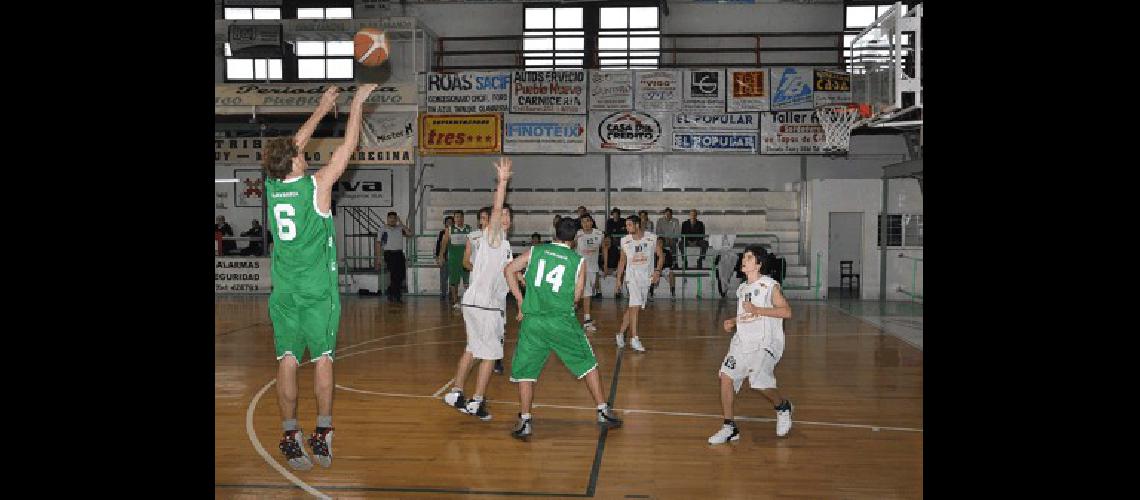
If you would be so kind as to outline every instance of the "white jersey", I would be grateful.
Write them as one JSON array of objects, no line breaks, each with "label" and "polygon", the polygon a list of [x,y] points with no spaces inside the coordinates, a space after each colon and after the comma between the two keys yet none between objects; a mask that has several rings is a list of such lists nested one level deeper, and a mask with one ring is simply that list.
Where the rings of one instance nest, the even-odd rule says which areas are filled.
[{"label": "white jersey", "polygon": [[589,235],[580,229],[575,236],[576,246],[576,250],[585,260],[588,273],[595,273],[600,272],[599,268],[598,259],[604,235],[602,231],[594,227]]},{"label": "white jersey", "polygon": [[641,240],[634,240],[633,235],[626,235],[621,238],[620,245],[626,259],[626,281],[637,280],[649,280],[655,267],[655,257],[657,236],[654,232],[644,231]]},{"label": "white jersey", "polygon": [[502,310],[506,309],[506,295],[510,292],[502,270],[513,258],[510,243],[502,232],[498,248],[492,247],[481,230],[477,230],[467,235],[471,245],[471,256],[472,270],[470,274],[470,286],[463,295],[462,304]]},{"label": "white jersey", "polygon": [[761,276],[757,281],[750,283],[743,283],[738,287],[737,330],[732,341],[733,344],[739,344],[743,352],[750,352],[762,349],[768,349],[777,359],[782,355],[785,341],[783,329],[783,319],[767,316],[752,315],[746,312],[744,308],[745,301],[750,301],[754,305],[760,307],[774,307],[772,301],[773,292],[778,283],[769,276]]}]

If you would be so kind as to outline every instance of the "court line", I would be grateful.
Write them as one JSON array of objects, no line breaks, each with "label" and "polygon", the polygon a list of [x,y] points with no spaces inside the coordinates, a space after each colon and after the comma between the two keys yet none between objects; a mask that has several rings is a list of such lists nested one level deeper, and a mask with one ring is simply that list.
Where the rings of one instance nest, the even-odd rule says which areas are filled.
[{"label": "court line", "polygon": [[[828,422],[793,420],[798,424],[835,427],[868,429],[873,431],[884,430],[891,430],[905,432],[925,432],[920,428],[899,427],[865,424],[852,424]],[[629,413],[639,413],[672,416],[703,417],[719,419],[723,419],[723,415],[686,412],[676,412],[646,409],[627,409],[613,408],[614,412]],[[347,387],[337,384],[337,388],[353,392],[390,397],[411,398],[432,398],[432,396],[394,393],[385,393]],[[533,403],[531,407],[540,408],[538,407],[563,409],[596,411],[596,407],[588,407],[538,403]],[[774,422],[775,418],[739,416],[735,420]],[[486,399],[488,403],[504,404],[516,406],[520,404],[516,401]]]},{"label": "court line", "polygon": [[255,449],[264,460],[288,480],[305,491],[319,498],[328,499],[332,498],[315,489],[287,470],[279,463],[271,457],[257,439],[256,434],[253,428],[253,414],[256,407],[256,403],[266,391],[276,383],[276,379],[267,384],[256,394],[247,410],[246,419],[246,431],[249,438]]},{"label": "court line", "polygon": [[[258,402],[268,389],[277,383],[275,378],[263,387],[252,399],[247,409],[246,418],[246,432],[255,450],[267,463],[292,483],[309,493],[320,498],[331,498],[312,487],[286,469],[266,451],[257,438],[256,432],[253,426],[253,415]],[[440,329],[459,325],[455,324],[429,328],[387,336],[347,347],[345,349],[393,337]],[[368,350],[336,357],[342,359],[354,355],[372,351]],[[409,344],[398,346],[388,346],[373,350],[381,350],[393,347],[405,347]],[[312,363],[311,359],[304,364]]]},{"label": "court line", "polygon": [[336,383],[335,388],[342,390],[366,394],[385,396],[392,397],[414,398],[435,399],[436,396],[417,395],[396,393],[392,393],[378,392],[363,390],[341,385]]},{"label": "court line", "polygon": [[886,335],[897,339],[909,346],[921,352],[924,352],[922,348],[912,343],[912,342],[901,335],[894,333],[861,317],[847,311],[833,304],[828,303],[827,306],[839,311],[858,320],[870,325]]},{"label": "court line", "polygon": [[215,333],[215,337],[219,337],[225,335],[257,326],[268,324],[265,322],[259,322],[232,330],[216,334]]},{"label": "court line", "polygon": [[[609,429],[608,427],[603,427],[598,439],[595,456],[586,493],[587,497],[593,497],[595,493],[598,475],[600,468],[606,440]],[[615,400],[622,361],[625,349],[621,349],[618,353],[612,378],[610,395],[607,403],[610,408],[613,408]],[[593,410],[597,411],[596,406]]]},{"label": "court line", "polygon": [[414,334],[429,331],[441,329],[458,326],[462,326],[461,322],[460,323],[451,324],[428,328],[386,336],[337,349],[337,350],[342,352],[349,349],[376,342],[392,338]]},{"label": "court line", "polygon": [[447,382],[434,393],[433,392],[432,397],[437,397],[452,384],[455,380],[455,378],[452,378]]},{"label": "court line", "polygon": [[[446,493],[480,495],[525,496],[560,497],[581,498],[587,496],[581,493],[530,492],[520,491],[490,491],[462,489],[381,487],[327,485],[321,485],[323,489],[338,491],[394,492],[425,493]],[[247,484],[215,483],[215,488],[230,488],[293,489],[297,487],[292,485]]]},{"label": "court line", "polygon": [[[253,427],[253,413],[261,397],[276,383],[275,379],[267,383],[253,398],[247,408],[246,421],[246,431],[251,443],[260,456],[284,477],[296,486],[319,498],[331,498],[306,483],[286,469],[270,455],[260,443]],[[376,488],[367,491],[442,492],[484,494],[560,496],[578,497],[582,494],[533,493],[513,492],[487,492],[467,490],[406,489]],[[866,428],[876,431],[881,429],[902,431],[923,432],[922,429],[823,422],[795,421],[802,424],[854,428]],[[454,340],[387,346],[346,354],[336,359],[342,359],[366,353],[394,348],[466,342],[466,340]],[[617,411],[627,413],[645,413],[675,416],[692,416],[722,418],[721,415],[613,408]],[[347,349],[391,338],[461,325],[451,324],[395,334],[348,346],[342,349]],[[350,391],[392,397],[433,398],[436,396],[429,396],[389,393],[382,393],[351,388],[339,384],[335,387]],[[581,407],[535,403],[531,406],[596,411],[595,407]],[[619,361],[616,367],[611,389],[611,409],[613,397],[616,393],[617,372],[620,368],[620,360],[625,350],[619,352]],[[747,421],[774,421],[770,418],[743,416],[735,419]],[[664,339],[657,340],[688,340],[692,339],[730,337],[726,335]],[[488,402],[509,403],[518,406],[517,402],[487,400]],[[600,449],[595,457],[596,461],[600,454]],[[309,360],[302,365],[314,362]]]}]

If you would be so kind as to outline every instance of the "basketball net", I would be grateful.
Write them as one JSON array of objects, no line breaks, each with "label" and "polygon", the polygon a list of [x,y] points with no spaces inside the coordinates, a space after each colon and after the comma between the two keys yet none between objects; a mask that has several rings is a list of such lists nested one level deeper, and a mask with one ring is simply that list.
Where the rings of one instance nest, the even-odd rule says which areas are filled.
[{"label": "basketball net", "polygon": [[817,106],[816,113],[825,135],[824,151],[847,151],[852,129],[864,122],[860,118],[868,114],[859,104],[851,103],[836,103]]}]

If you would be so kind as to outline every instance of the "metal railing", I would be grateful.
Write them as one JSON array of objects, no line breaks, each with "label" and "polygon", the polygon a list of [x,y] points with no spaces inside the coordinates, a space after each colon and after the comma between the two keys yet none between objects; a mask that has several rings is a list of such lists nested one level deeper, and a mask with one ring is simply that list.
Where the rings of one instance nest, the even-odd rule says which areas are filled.
[{"label": "metal railing", "polygon": [[[656,49],[599,49],[574,51],[582,55],[556,55],[556,50],[523,50],[524,39],[554,38],[550,35],[512,35],[441,37],[437,39],[434,54],[433,71],[512,69],[525,68],[527,56],[545,59],[572,59],[584,61],[582,66],[589,69],[606,68],[617,69],[621,66],[602,66],[599,61],[607,59],[644,59],[627,53],[657,53],[658,64],[651,65],[658,68],[694,68],[714,66],[752,67],[803,66],[840,68],[844,65],[843,31],[828,32],[772,32],[716,33],[636,34],[621,35],[621,38],[660,38],[661,46]],[[766,62],[764,56],[779,54],[796,54],[806,52],[831,52],[826,61],[794,61]],[[721,47],[678,47],[678,42],[687,39],[703,41],[745,40],[743,46]],[[489,57],[499,56],[504,62],[498,64],[485,62],[462,64],[445,64],[445,58]],[[808,44],[797,46],[770,46],[769,41],[782,38],[802,38],[813,39]],[[448,43],[466,46],[486,42],[502,46],[493,48],[480,48],[476,50],[448,50]],[[747,60],[718,60],[717,55],[746,54],[753,56]],[[678,54],[694,55],[692,62],[677,63]],[[575,69],[567,66],[559,69]]]},{"label": "metal railing", "polygon": [[[703,292],[703,279],[716,279],[718,259],[725,250],[714,250],[710,247],[706,252],[706,259],[710,262],[707,267],[689,267],[689,261],[695,256],[700,256],[699,246],[685,246],[682,241],[675,241],[673,254],[680,268],[672,271],[679,273],[677,277],[697,279],[697,298],[701,299]],[[416,234],[408,238],[405,253],[409,257],[407,261],[408,268],[438,268],[435,259],[435,240],[438,236],[438,232]],[[758,243],[771,249],[778,254],[781,241],[778,235],[769,233],[741,233],[735,235],[735,243],[730,249],[739,254],[748,244]],[[531,233],[510,233],[506,236],[516,250],[517,255],[530,246]],[[708,238],[709,234],[685,233],[658,234],[658,236],[679,240],[683,238]],[[409,272],[409,295],[430,295],[426,293],[415,293],[411,290],[418,290],[418,273]],[[786,259],[782,259],[781,279],[787,280],[787,268]],[[551,241],[553,232],[538,233],[543,242]],[[428,238],[431,245],[420,245],[420,239]],[[686,282],[682,281],[682,296]],[[798,290],[806,287],[790,287]],[[421,246],[426,249],[420,251]]]}]

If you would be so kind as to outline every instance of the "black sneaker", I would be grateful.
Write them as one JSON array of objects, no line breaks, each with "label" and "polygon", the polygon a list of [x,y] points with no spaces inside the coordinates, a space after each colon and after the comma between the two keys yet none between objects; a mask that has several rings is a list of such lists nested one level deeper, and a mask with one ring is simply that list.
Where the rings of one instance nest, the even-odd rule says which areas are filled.
[{"label": "black sneaker", "polygon": [[512,436],[523,441],[527,441],[532,434],[531,419],[523,419],[520,413],[519,416],[519,420],[514,430],[512,430]]},{"label": "black sneaker", "polygon": [[451,406],[461,412],[465,412],[466,401],[461,391],[451,391],[443,397],[443,401],[446,405]]},{"label": "black sneaker", "polygon": [[598,299],[603,299],[602,292],[598,291],[594,294],[593,298]]},{"label": "black sneaker", "polygon": [[492,415],[487,411],[485,400],[471,400],[466,405],[465,409],[461,410],[466,414],[475,416],[484,421],[488,421],[492,419]]},{"label": "black sneaker", "polygon": [[502,360],[500,359],[501,360],[496,360],[494,365],[493,372],[495,374],[500,374],[500,375],[504,373],[504,366]]},{"label": "black sneaker", "polygon": [[598,424],[603,425],[607,428],[614,428],[621,427],[623,423],[623,420],[617,418],[612,415],[612,410],[597,410],[597,420]]}]

